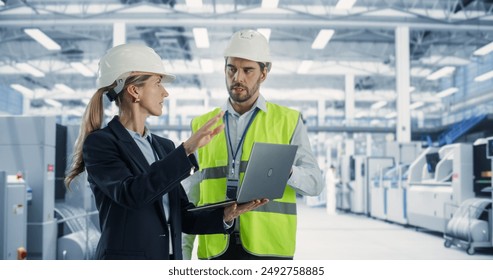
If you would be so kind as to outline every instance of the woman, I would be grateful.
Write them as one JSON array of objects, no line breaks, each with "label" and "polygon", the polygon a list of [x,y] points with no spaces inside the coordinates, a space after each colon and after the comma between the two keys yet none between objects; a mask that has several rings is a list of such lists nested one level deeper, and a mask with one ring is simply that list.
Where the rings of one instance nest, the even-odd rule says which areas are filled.
[{"label": "woman", "polygon": [[[99,88],[90,101],[86,110],[74,152],[74,163],[65,181],[68,187],[76,176],[86,169],[89,183],[94,194],[99,214],[101,236],[96,252],[96,259],[182,259],[181,246],[181,233],[209,234],[214,233],[227,233],[231,228],[233,220],[242,213],[263,205],[268,201],[253,201],[248,204],[210,211],[189,212],[187,209],[194,207],[188,200],[180,182],[189,175],[192,168],[197,168],[197,162],[193,154],[197,149],[209,143],[211,139],[223,129],[223,125],[217,125],[223,113],[215,116],[187,140],[175,149],[173,141],[151,134],[145,126],[145,120],[149,115],[158,116],[162,114],[162,103],[168,94],[161,82],[172,82],[176,77],[165,72],[161,58],[152,49],[142,45],[132,44],[125,44],[110,49],[99,62],[98,81]],[[114,117],[105,128],[100,129],[103,122],[103,98],[104,94],[119,107],[119,115]]]}]

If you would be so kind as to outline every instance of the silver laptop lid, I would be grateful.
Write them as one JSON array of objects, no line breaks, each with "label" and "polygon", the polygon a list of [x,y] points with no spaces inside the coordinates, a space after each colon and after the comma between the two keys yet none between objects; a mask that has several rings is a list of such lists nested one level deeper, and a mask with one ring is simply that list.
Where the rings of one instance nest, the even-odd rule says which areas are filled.
[{"label": "silver laptop lid", "polygon": [[285,144],[273,144],[269,143],[255,142],[253,146],[249,161],[246,169],[244,178],[241,184],[237,199],[237,203],[244,203],[256,199],[267,198],[271,200],[281,198],[288,180],[292,167],[298,146]]}]

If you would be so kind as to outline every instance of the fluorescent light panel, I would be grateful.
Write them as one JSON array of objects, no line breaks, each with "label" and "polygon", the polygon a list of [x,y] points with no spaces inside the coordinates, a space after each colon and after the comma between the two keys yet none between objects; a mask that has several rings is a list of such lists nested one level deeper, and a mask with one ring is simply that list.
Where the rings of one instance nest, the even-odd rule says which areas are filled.
[{"label": "fluorescent light panel", "polygon": [[53,107],[59,108],[62,107],[62,103],[59,102],[53,99],[45,99],[44,101],[48,104],[52,106]]},{"label": "fluorescent light panel", "polygon": [[416,102],[410,105],[410,108],[411,110],[416,109],[423,106],[424,104],[423,102],[419,101],[417,102]]},{"label": "fluorescent light panel", "polygon": [[450,75],[455,71],[455,67],[453,66],[445,66],[427,76],[426,79],[429,80],[436,80],[446,76]]},{"label": "fluorescent light panel", "polygon": [[15,66],[22,71],[26,72],[36,77],[44,77],[45,75],[42,71],[38,69],[27,63],[17,63]]},{"label": "fluorescent light panel", "polygon": [[258,28],[257,31],[266,37],[267,41],[269,41],[271,32],[271,29],[269,28]]},{"label": "fluorescent light panel", "polygon": [[35,40],[49,50],[61,50],[61,46],[57,43],[54,41],[39,29],[35,28],[33,29],[24,29],[24,32]]},{"label": "fluorescent light panel", "polygon": [[474,81],[478,82],[482,82],[490,79],[493,78],[493,70],[490,71],[485,73],[484,73],[476,77],[475,77]]},{"label": "fluorescent light panel", "polygon": [[322,29],[320,31],[312,44],[312,49],[321,49],[325,48],[325,47],[333,35],[335,31],[331,29]]},{"label": "fluorescent light panel", "polygon": [[388,102],[383,100],[381,101],[379,101],[371,105],[371,108],[375,110],[378,109],[379,109],[387,105]]},{"label": "fluorescent light panel", "polygon": [[209,32],[207,32],[207,28],[197,27],[193,29],[193,36],[195,40],[195,45],[200,49],[205,49],[209,47]]},{"label": "fluorescent light panel", "polygon": [[459,89],[455,87],[451,87],[451,88],[446,89],[436,94],[437,97],[441,98],[452,95],[453,94],[457,92],[458,90]]},{"label": "fluorescent light panel", "polygon": [[28,97],[32,98],[34,94],[34,91],[26,87],[19,84],[11,84],[11,88],[12,88],[17,91],[24,95],[24,96],[28,96]]},{"label": "fluorescent light panel", "polygon": [[73,94],[76,92],[73,89],[64,84],[55,84],[55,86],[54,86],[56,89],[61,91],[65,93]]},{"label": "fluorescent light panel", "polygon": [[493,42],[490,42],[490,43],[476,50],[473,54],[479,56],[483,56],[493,51]]},{"label": "fluorescent light panel", "polygon": [[190,8],[202,8],[203,6],[203,4],[202,0],[186,0],[186,5]]},{"label": "fluorescent light panel", "polygon": [[313,63],[313,61],[311,60],[303,60],[299,66],[297,72],[299,74],[307,74],[310,69]]},{"label": "fluorescent light panel", "polygon": [[277,8],[278,6],[279,0],[263,0],[261,4],[261,7],[264,8]]},{"label": "fluorescent light panel", "polygon": [[339,0],[335,7],[335,9],[342,10],[347,10],[352,8],[356,1],[357,0]]},{"label": "fluorescent light panel", "polygon": [[94,76],[94,72],[90,70],[87,66],[80,62],[73,62],[69,64],[81,74],[86,77],[92,77]]},{"label": "fluorescent light panel", "polygon": [[396,112],[392,112],[388,114],[384,117],[387,119],[395,118],[397,115],[397,113]]},{"label": "fluorescent light panel", "polygon": [[0,1],[0,6],[4,6],[6,4],[2,1]]},{"label": "fluorescent light panel", "polygon": [[362,111],[358,112],[355,116],[355,118],[362,118],[368,116],[368,113],[364,111]]}]

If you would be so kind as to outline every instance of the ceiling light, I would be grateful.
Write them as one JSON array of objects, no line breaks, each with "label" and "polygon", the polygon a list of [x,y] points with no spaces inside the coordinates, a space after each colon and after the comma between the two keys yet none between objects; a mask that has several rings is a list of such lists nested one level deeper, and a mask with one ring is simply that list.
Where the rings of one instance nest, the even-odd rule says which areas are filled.
[{"label": "ceiling light", "polygon": [[414,102],[414,103],[410,105],[410,109],[413,110],[423,106],[424,104],[424,102],[418,101],[419,102]]},{"label": "ceiling light", "polygon": [[80,62],[73,62],[69,64],[81,74],[86,77],[92,77],[94,76],[94,72],[90,70],[87,66]]},{"label": "ceiling light", "polygon": [[361,118],[366,117],[368,116],[367,112],[363,111],[358,112],[355,116],[355,118]]},{"label": "ceiling light", "polygon": [[310,69],[313,63],[313,61],[311,60],[303,60],[299,66],[297,72],[299,74],[307,74]]},{"label": "ceiling light", "polygon": [[376,102],[370,106],[372,107],[370,108],[375,109],[373,110],[379,109],[387,105],[388,102],[383,100],[381,101]]},{"label": "ceiling light", "polygon": [[450,75],[455,71],[455,67],[453,66],[445,66],[427,76],[426,79],[429,80],[436,80],[446,76]]},{"label": "ceiling light", "polygon": [[354,4],[355,4],[356,0],[339,0],[335,7],[335,9],[342,10],[346,10],[351,9]]},{"label": "ceiling light", "polygon": [[458,90],[459,89],[455,87],[451,87],[436,94],[437,97],[442,98],[453,94],[457,92]]},{"label": "ceiling light", "polygon": [[38,69],[27,63],[17,63],[15,66],[19,69],[32,75],[36,77],[44,77],[45,75],[42,71]]},{"label": "ceiling light", "polygon": [[202,8],[203,6],[202,0],[186,0],[186,5],[190,8]]},{"label": "ceiling light", "polygon": [[29,98],[32,98],[34,95],[34,91],[26,87],[19,84],[11,84],[11,88],[19,92],[25,96]]},{"label": "ceiling light", "polygon": [[0,6],[4,6],[6,4],[2,1],[0,1]]},{"label": "ceiling light", "polygon": [[45,103],[47,103],[47,104],[52,106],[53,107],[59,108],[62,107],[62,103],[59,102],[53,99],[44,99]]},{"label": "ceiling light", "polygon": [[264,8],[277,8],[278,6],[279,0],[262,0],[261,7]]},{"label": "ceiling light", "polygon": [[397,115],[397,113],[396,112],[392,112],[388,114],[384,117],[387,119],[395,118]]},{"label": "ceiling light", "polygon": [[485,45],[482,47],[476,50],[473,54],[479,56],[483,56],[493,51],[493,42],[488,43],[490,44]]},{"label": "ceiling light", "polygon": [[325,48],[325,47],[333,35],[335,31],[331,29],[322,29],[318,34],[313,43],[311,47],[313,48],[311,49],[321,49]]},{"label": "ceiling light", "polygon": [[271,32],[271,29],[269,28],[258,28],[257,31],[263,35],[264,35],[267,40],[268,41],[269,41]]},{"label": "ceiling light", "polygon": [[24,32],[46,48],[46,49],[51,50],[61,50],[61,46],[59,44],[54,41],[39,29],[35,28],[33,29],[24,29]]},{"label": "ceiling light", "polygon": [[204,73],[212,73],[214,72],[214,68],[213,61],[210,59],[200,59],[200,64],[201,68]]},{"label": "ceiling light", "polygon": [[209,48],[210,44],[209,45],[208,30],[205,28],[193,28],[193,33],[197,49],[198,48]]},{"label": "ceiling light", "polygon": [[493,78],[493,70],[490,71],[485,73],[484,73],[476,77],[475,77],[474,81],[478,82],[482,82],[490,79]]},{"label": "ceiling light", "polygon": [[73,89],[64,84],[55,84],[55,86],[54,87],[60,91],[61,91],[65,93],[73,94],[76,92]]}]

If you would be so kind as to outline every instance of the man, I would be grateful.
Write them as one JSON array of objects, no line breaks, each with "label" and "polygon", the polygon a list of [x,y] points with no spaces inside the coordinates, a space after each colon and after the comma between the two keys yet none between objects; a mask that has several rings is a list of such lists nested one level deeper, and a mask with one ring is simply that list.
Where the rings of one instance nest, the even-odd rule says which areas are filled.
[{"label": "man", "polygon": [[[297,155],[283,197],[270,202],[249,213],[242,214],[234,223],[234,233],[230,235],[214,234],[199,236],[198,259],[292,259],[295,251],[297,217],[296,212],[296,193],[312,196],[320,194],[323,186],[321,172],[312,153],[306,129],[299,112],[266,101],[260,93],[260,86],[266,79],[272,65],[268,43],[264,36],[253,30],[243,30],[234,34],[224,53],[226,82],[229,98],[223,106],[192,120],[192,130],[196,131],[207,119],[221,111],[226,111],[223,121],[226,129],[211,141],[209,145],[197,151],[199,160],[200,172],[195,174],[186,184],[192,186],[189,193],[191,200],[198,194],[198,205],[216,202],[231,196],[230,190],[240,182],[254,142],[262,142],[298,145]],[[190,256],[193,245],[193,237],[185,237],[184,246],[185,259]],[[200,181],[200,188],[198,192],[196,186]]]}]

